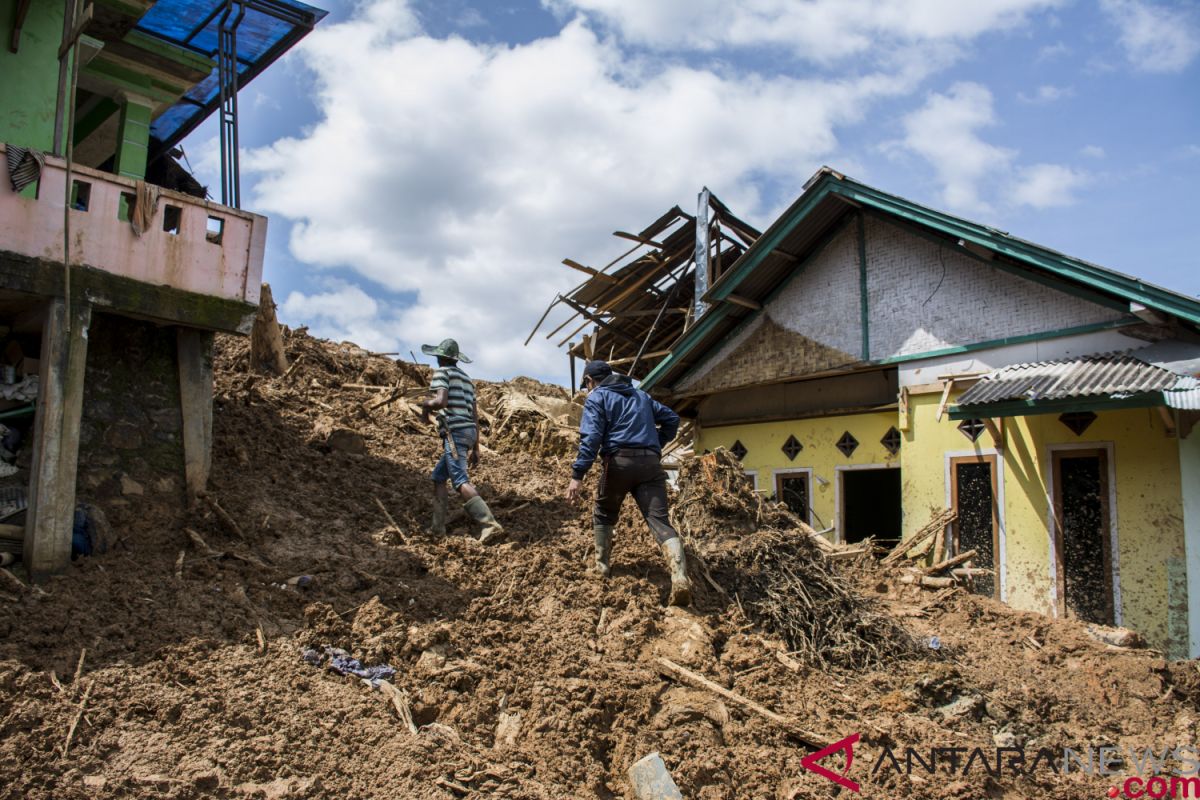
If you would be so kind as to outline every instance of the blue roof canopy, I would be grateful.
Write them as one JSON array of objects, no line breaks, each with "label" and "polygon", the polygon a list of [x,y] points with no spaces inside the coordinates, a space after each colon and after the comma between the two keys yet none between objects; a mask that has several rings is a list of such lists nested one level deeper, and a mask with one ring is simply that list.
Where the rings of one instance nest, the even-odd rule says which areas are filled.
[{"label": "blue roof canopy", "polygon": [[[245,85],[308,33],[328,12],[294,0],[241,0],[246,12],[236,30],[236,52],[239,88]],[[218,49],[218,29],[226,4],[225,0],[157,0],[153,7],[141,18],[136,27],[139,31],[214,59]],[[163,149],[173,146],[216,110],[220,102],[217,69],[214,65],[212,73],[186,93],[180,101],[156,118],[151,126],[151,135],[160,142]]]}]

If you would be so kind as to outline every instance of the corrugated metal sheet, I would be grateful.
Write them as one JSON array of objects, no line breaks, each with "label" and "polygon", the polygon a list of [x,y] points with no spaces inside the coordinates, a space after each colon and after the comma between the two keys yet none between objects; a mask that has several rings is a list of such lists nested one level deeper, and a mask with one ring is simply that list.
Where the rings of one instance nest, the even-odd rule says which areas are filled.
[{"label": "corrugated metal sheet", "polygon": [[1059,400],[1092,397],[1122,398],[1156,392],[1172,391],[1191,382],[1196,383],[1195,379],[1164,369],[1128,355],[1096,355],[1067,360],[1051,361],[1011,365],[992,372],[966,391],[958,400],[958,407],[983,405],[1008,401]]},{"label": "corrugated metal sheet", "polygon": [[1176,409],[1192,411],[1200,411],[1200,380],[1193,378],[1187,378],[1171,390],[1164,391],[1163,395],[1167,406]]}]

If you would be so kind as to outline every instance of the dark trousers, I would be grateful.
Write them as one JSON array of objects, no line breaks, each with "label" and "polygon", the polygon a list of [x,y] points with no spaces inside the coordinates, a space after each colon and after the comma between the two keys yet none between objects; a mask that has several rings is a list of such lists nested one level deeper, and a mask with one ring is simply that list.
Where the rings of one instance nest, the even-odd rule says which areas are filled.
[{"label": "dark trousers", "polygon": [[612,455],[603,457],[598,493],[594,510],[594,524],[616,526],[624,498],[631,492],[643,516],[660,544],[678,535],[669,522],[666,486],[666,474],[661,465],[659,454],[652,449],[639,450],[619,450]]}]

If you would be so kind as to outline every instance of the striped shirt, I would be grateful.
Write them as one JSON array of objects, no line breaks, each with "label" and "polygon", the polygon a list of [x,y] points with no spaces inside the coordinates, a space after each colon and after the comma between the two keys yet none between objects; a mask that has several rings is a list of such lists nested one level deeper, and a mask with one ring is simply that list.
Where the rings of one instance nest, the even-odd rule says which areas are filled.
[{"label": "striped shirt", "polygon": [[475,427],[474,409],[475,405],[475,389],[472,381],[462,369],[455,366],[438,367],[434,370],[430,388],[432,394],[443,388],[448,392],[448,406],[437,413],[439,425],[442,430],[455,430]]}]

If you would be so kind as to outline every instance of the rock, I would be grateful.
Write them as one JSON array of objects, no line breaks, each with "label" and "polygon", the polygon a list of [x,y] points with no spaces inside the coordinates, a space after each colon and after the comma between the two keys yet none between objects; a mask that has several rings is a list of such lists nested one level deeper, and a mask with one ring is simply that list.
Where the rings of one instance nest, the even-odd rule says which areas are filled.
[{"label": "rock", "polygon": [[1140,634],[1130,629],[1092,625],[1087,625],[1087,632],[1092,638],[1103,643],[1124,648],[1134,648],[1143,647],[1145,643]]},{"label": "rock", "polygon": [[360,433],[344,428],[338,428],[331,431],[325,443],[333,450],[353,454],[365,454],[367,450],[365,439]]},{"label": "rock", "polygon": [[122,474],[120,480],[122,496],[144,496],[145,490],[142,485],[125,474]]},{"label": "rock", "polygon": [[996,732],[993,736],[993,741],[996,747],[1001,748],[1018,748],[1022,746],[1026,738],[1019,735],[1010,730],[1005,729]]},{"label": "rock", "polygon": [[137,426],[128,422],[118,422],[110,427],[105,434],[105,442],[113,448],[131,450],[139,449],[143,443],[143,438],[141,432]]},{"label": "rock", "polygon": [[494,748],[509,747],[514,746],[521,727],[522,716],[519,711],[513,713],[501,712],[496,726],[494,744]]},{"label": "rock", "polygon": [[179,488],[177,479],[173,476],[167,476],[156,480],[153,484],[154,490],[161,493],[175,493]]},{"label": "rock", "polygon": [[107,780],[104,776],[90,775],[83,778],[83,784],[90,789],[100,790],[105,788]]},{"label": "rock", "polygon": [[436,647],[423,651],[417,662],[415,667],[418,672],[430,673],[435,672],[445,666],[447,659],[442,647]]},{"label": "rock", "polygon": [[983,697],[979,695],[964,695],[937,709],[946,721],[962,718],[978,719],[985,713],[985,703]]}]

